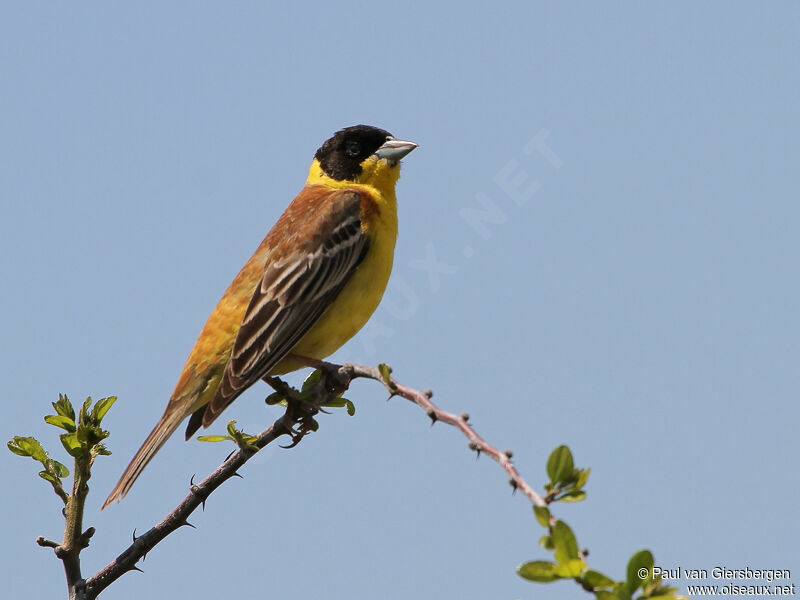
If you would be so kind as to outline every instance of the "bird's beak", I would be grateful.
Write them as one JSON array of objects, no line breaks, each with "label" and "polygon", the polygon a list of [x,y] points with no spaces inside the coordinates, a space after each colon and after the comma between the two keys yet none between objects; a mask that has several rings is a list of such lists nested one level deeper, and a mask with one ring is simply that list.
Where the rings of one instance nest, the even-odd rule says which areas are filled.
[{"label": "bird's beak", "polygon": [[385,159],[391,163],[395,163],[404,157],[417,147],[417,144],[409,141],[399,140],[392,138],[390,138],[373,154],[381,159]]}]

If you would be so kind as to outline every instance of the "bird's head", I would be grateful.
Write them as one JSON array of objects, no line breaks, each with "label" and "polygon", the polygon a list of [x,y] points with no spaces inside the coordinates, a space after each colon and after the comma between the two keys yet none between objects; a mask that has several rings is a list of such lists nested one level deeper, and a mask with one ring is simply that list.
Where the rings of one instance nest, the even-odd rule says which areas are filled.
[{"label": "bird's head", "polygon": [[338,184],[337,187],[354,183],[373,186],[380,188],[393,188],[399,176],[399,161],[418,146],[415,143],[396,139],[388,132],[382,129],[365,125],[356,125],[338,131],[317,150],[309,175],[309,183],[317,183]]}]

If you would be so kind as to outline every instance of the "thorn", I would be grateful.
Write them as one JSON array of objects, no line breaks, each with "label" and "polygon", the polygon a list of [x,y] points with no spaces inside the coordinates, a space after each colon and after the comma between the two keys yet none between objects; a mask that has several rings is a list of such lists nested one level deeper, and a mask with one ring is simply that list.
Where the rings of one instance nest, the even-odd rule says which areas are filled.
[{"label": "thorn", "polygon": [[461,418],[465,423],[468,422],[470,417],[469,413],[465,412],[462,412],[460,416],[461,416]]},{"label": "thorn", "polygon": [[133,571],[137,571],[141,573],[144,573],[144,571],[137,566],[135,565],[134,565],[128,570]]},{"label": "thorn", "polygon": [[196,527],[187,520],[185,520],[181,523],[180,523],[179,527],[182,526],[188,526],[194,529],[196,529]]},{"label": "thorn", "polygon": [[237,477],[241,479],[243,479],[243,476],[237,471],[232,474],[232,477]]},{"label": "thorn", "polygon": [[518,487],[518,485],[517,481],[513,478],[509,478],[509,484],[512,488],[512,494],[513,494],[517,491]]},{"label": "thorn", "polygon": [[135,543],[138,538],[137,539],[136,532],[136,528],[134,528],[132,535],[132,541]]},{"label": "thorn", "polygon": [[505,455],[508,459],[512,459],[513,455],[513,452],[509,449],[507,449],[503,451]]},{"label": "thorn", "polygon": [[95,534],[95,527],[90,527],[83,532],[80,536],[78,540],[79,547],[82,549],[86,548],[90,545],[90,541],[91,537]]},{"label": "thorn", "polygon": [[431,425],[433,425],[438,419],[436,412],[433,408],[428,408],[426,411],[427,416],[431,419]]},{"label": "thorn", "polygon": [[190,488],[194,486],[194,480],[195,474],[193,474],[190,479]]},{"label": "thorn", "polygon": [[205,506],[206,500],[205,497],[201,502],[201,507],[203,511],[205,510]]},{"label": "thorn", "polygon": [[429,399],[433,397],[433,391],[430,389],[424,389],[422,393]]}]

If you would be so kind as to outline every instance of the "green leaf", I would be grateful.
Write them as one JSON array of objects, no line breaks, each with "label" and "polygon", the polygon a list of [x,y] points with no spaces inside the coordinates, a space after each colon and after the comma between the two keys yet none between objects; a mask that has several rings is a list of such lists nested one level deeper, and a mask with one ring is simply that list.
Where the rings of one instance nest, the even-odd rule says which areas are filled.
[{"label": "green leaf", "polygon": [[204,442],[212,442],[231,441],[235,441],[233,437],[229,436],[219,435],[203,435],[201,436],[197,436],[197,440]]},{"label": "green leaf", "polygon": [[275,405],[283,401],[285,401],[285,397],[282,393],[278,392],[273,392],[267,397],[265,401],[267,405]]},{"label": "green leaf", "polygon": [[[625,591],[631,595],[652,575],[654,563],[654,558],[650,551],[646,550],[640,550],[631,557],[627,565]],[[645,570],[648,574],[644,577],[640,577],[639,570]]]},{"label": "green leaf", "polygon": [[96,455],[103,455],[107,456],[112,454],[112,452],[106,448],[104,444],[98,442],[93,448],[93,453]]},{"label": "green leaf", "polygon": [[586,568],[586,563],[580,559],[572,559],[558,564],[555,568],[555,573],[561,577],[566,578],[578,578]]},{"label": "green leaf", "polygon": [[566,445],[561,445],[554,450],[549,457],[547,463],[547,473],[552,483],[567,482],[572,478],[574,470],[574,463],[571,451]]},{"label": "green leaf", "polygon": [[63,501],[65,505],[69,503],[69,497],[64,490],[60,479],[48,471],[42,471],[38,473],[41,478],[49,482],[57,496]]},{"label": "green leaf", "polygon": [[199,436],[198,439],[202,441],[218,441],[229,440],[233,441],[242,449],[248,448],[254,452],[258,452],[258,447],[252,444],[257,438],[235,428],[236,420],[228,421],[227,430],[230,436],[217,436],[213,435],[209,436]]},{"label": "green leaf", "polygon": [[613,588],[616,582],[605,575],[597,571],[589,569],[582,575],[582,579],[585,584],[596,590],[603,588]]},{"label": "green leaf", "polygon": [[546,561],[531,561],[520,565],[517,569],[517,573],[522,577],[531,581],[545,583],[555,581],[561,577],[555,573],[556,566],[554,563]]},{"label": "green leaf", "polygon": [[92,401],[91,397],[87,397],[82,406],[79,413],[78,421],[78,425],[89,425],[89,409],[91,405]]},{"label": "green leaf", "polygon": [[69,432],[75,431],[75,424],[73,420],[68,417],[60,415],[48,415],[44,417],[44,421],[50,424],[65,430]]},{"label": "green leaf", "polygon": [[109,436],[109,433],[91,422],[91,417],[87,414],[84,418],[84,422],[79,421],[79,425],[75,433],[78,443],[82,446],[84,450],[93,448],[98,443]]},{"label": "green leaf", "polygon": [[391,368],[387,365],[383,363],[379,363],[378,368],[379,372],[384,381],[388,385],[391,380]]},{"label": "green leaf", "polygon": [[83,452],[83,447],[81,442],[79,439],[79,434],[77,430],[76,432],[61,434],[59,437],[64,447],[69,454],[74,457],[80,457]]},{"label": "green leaf", "polygon": [[92,418],[95,423],[99,425],[105,415],[117,399],[116,395],[104,398],[96,402],[92,412]]},{"label": "green leaf", "polygon": [[588,494],[582,490],[572,490],[559,495],[556,499],[557,501],[568,502],[576,502],[584,500]]},{"label": "green leaf", "polygon": [[46,465],[47,455],[40,443],[35,438],[31,437],[14,436],[12,440],[6,443],[10,451],[20,456],[28,456]]},{"label": "green leaf", "polygon": [[67,467],[58,461],[54,460],[50,460],[52,467],[52,471],[57,477],[62,478],[69,476],[69,471]]},{"label": "green leaf", "polygon": [[550,510],[546,507],[541,507],[534,504],[533,509],[537,522],[544,527],[549,527],[550,517]]},{"label": "green leaf", "polygon": [[310,394],[313,388],[320,380],[322,376],[322,370],[316,369],[310,374],[308,376],[304,381],[301,388],[301,394]]},{"label": "green leaf", "polygon": [[322,407],[329,408],[341,408],[346,407],[349,415],[352,416],[355,412],[355,408],[352,402],[346,398],[339,396],[328,401],[323,404],[322,403]]},{"label": "green leaf", "polygon": [[61,481],[54,475],[46,471],[40,471],[38,474],[41,478],[46,480],[52,483],[52,484],[56,484],[60,485]]},{"label": "green leaf", "polygon": [[25,457],[30,456],[29,452],[24,448],[16,441],[19,436],[15,436],[15,438],[7,442],[7,446],[10,451],[16,455]]},{"label": "green leaf", "polygon": [[334,398],[327,402],[322,405],[323,407],[334,408],[341,408],[345,406],[345,399],[341,398]]},{"label": "green leaf", "polygon": [[555,549],[555,558],[558,563],[565,563],[573,559],[579,558],[577,541],[573,533],[567,524],[558,519],[553,527],[552,536]]},{"label": "green leaf", "polygon": [[577,491],[583,488],[587,482],[590,474],[591,469],[589,468],[584,469],[578,469],[578,475],[575,485],[574,483],[574,487]]},{"label": "green leaf", "polygon": [[51,404],[56,411],[59,416],[64,416],[68,418],[74,422],[75,418],[75,414],[74,409],[71,403],[66,395],[59,394],[59,401]]},{"label": "green leaf", "polygon": [[547,550],[551,551],[555,549],[551,535],[545,535],[540,538],[538,542],[541,547]]}]

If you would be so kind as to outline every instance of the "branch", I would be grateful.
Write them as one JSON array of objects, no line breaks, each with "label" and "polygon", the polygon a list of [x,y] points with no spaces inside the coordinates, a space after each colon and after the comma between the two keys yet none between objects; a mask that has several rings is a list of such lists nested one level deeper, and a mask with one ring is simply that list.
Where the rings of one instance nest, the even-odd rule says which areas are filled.
[{"label": "branch", "polygon": [[88,397],[81,407],[76,419],[74,407],[65,395],[59,395],[59,401],[51,403],[57,414],[45,416],[45,422],[66,431],[60,438],[62,444],[74,460],[72,494],[66,494],[62,480],[69,475],[69,470],[58,461],[51,459],[40,443],[35,438],[16,436],[8,443],[9,449],[16,454],[33,458],[46,468],[38,474],[51,484],[55,492],[64,503],[65,530],[62,543],[39,536],[36,541],[41,547],[52,548],[57,558],[62,561],[70,600],[86,600],[85,583],[81,575],[80,552],[88,546],[95,530],[92,526],[83,531],[83,521],[85,504],[89,489],[88,482],[91,476],[91,467],[96,457],[108,453],[102,442],[109,434],[100,428],[102,418],[115,401],[115,397],[103,398],[92,406],[92,399]]},{"label": "branch", "polygon": [[199,506],[203,505],[210,494],[223,483],[232,477],[238,476],[237,470],[242,466],[260,450],[282,435],[287,434],[294,436],[299,435],[294,429],[296,405],[290,404],[283,415],[257,436],[251,447],[241,447],[234,452],[201,483],[190,485],[190,492],[179,505],[168,514],[163,520],[141,536],[135,537],[132,544],[110,563],[86,581],[86,600],[93,600],[108,586],[127,572],[137,570],[136,563],[160,542],[170,534],[183,526],[191,526],[187,519]]},{"label": "branch", "polygon": [[70,600],[83,600],[85,596],[83,587],[84,583],[81,575],[80,552],[89,545],[89,540],[94,533],[94,528],[89,528],[86,532],[82,532],[83,516],[86,498],[88,494],[88,482],[92,458],[88,455],[74,458],[74,476],[72,492],[65,508],[65,530],[63,544],[54,548],[55,555],[62,560],[66,576]]},{"label": "branch", "polygon": [[314,428],[313,418],[324,404],[338,398],[354,379],[365,378],[381,382],[388,388],[392,396],[397,395],[407,399],[424,409],[433,422],[441,421],[456,427],[468,438],[470,449],[487,455],[497,462],[509,475],[509,482],[514,490],[520,489],[535,506],[546,506],[545,500],[521,477],[512,463],[510,451],[501,452],[481,438],[468,423],[468,414],[459,416],[442,410],[432,403],[430,390],[422,392],[400,384],[390,377],[390,369],[384,364],[376,368],[349,364],[341,365],[294,356],[304,364],[322,370],[323,376],[315,385],[310,399],[302,400],[300,394],[273,377],[270,383],[285,397],[287,408],[283,415],[247,445],[242,444],[219,467],[200,483],[190,485],[190,494],[160,522],[140,537],[134,537],[134,542],[115,559],[85,582],[85,598],[92,600],[117,579],[127,572],[137,570],[136,563],[168,535],[185,525],[190,525],[188,518],[208,497],[213,491],[230,478],[238,475],[237,471],[260,450],[282,435],[288,434],[293,438],[290,447],[296,446],[306,434]]},{"label": "branch", "polygon": [[[347,364],[337,369],[352,372],[351,379],[364,378],[375,380],[384,384],[392,395],[398,395],[414,403],[424,410],[433,423],[440,421],[455,427],[467,437],[469,449],[485,454],[494,460],[505,470],[509,477],[509,483],[515,491],[519,489],[534,505],[543,507],[547,505],[543,497],[538,494],[520,475],[512,463],[512,454],[510,450],[500,451],[478,435],[472,426],[468,424],[469,415],[465,413],[458,415],[442,410],[431,401],[433,393],[429,390],[419,391],[401,384],[390,377],[391,370],[385,365],[380,365],[378,368]],[[338,367],[329,363],[324,363],[329,369]]]}]

